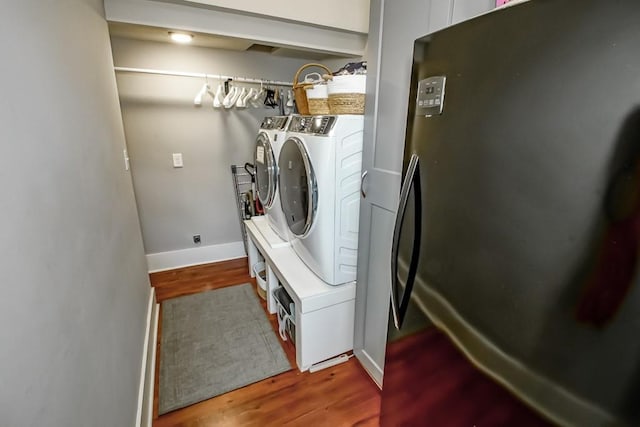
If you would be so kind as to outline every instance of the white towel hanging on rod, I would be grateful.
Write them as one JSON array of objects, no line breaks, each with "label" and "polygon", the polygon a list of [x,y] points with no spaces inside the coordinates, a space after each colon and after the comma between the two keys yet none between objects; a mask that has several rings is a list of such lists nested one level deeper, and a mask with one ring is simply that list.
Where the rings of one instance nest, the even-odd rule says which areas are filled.
[{"label": "white towel hanging on rod", "polygon": [[293,86],[291,82],[278,81],[252,78],[229,76],[214,74],[200,73],[163,70],[125,67],[114,67],[114,71],[121,72],[140,73],[173,76],[188,77],[209,79],[233,79],[234,82],[244,83],[263,84],[278,86]]}]

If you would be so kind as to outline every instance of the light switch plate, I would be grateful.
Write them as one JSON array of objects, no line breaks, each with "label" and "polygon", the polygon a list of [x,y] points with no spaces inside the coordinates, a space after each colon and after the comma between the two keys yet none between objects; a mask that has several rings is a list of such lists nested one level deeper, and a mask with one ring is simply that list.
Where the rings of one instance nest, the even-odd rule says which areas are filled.
[{"label": "light switch plate", "polygon": [[173,167],[176,168],[182,168],[183,166],[183,162],[182,153],[174,153],[172,154],[173,162]]}]

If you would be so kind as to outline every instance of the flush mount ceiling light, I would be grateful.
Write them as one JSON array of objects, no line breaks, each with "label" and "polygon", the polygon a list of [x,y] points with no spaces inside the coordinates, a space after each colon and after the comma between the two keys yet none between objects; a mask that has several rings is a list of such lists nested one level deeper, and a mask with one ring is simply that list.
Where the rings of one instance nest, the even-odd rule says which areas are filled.
[{"label": "flush mount ceiling light", "polygon": [[173,32],[169,32],[169,35],[172,41],[179,43],[183,43],[183,44],[192,42],[193,36],[193,35],[185,33]]}]

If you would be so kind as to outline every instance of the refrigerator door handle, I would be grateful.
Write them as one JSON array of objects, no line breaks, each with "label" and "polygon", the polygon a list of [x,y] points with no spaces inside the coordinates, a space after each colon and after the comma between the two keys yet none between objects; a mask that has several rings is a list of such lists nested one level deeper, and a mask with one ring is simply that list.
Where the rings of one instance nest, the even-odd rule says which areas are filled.
[{"label": "refrigerator door handle", "polygon": [[366,170],[362,172],[361,179],[361,187],[360,191],[363,198],[366,198],[365,185],[365,180],[368,174],[368,170]]},{"label": "refrigerator door handle", "polygon": [[[394,324],[397,329],[401,328],[409,303],[411,294],[417,271],[420,247],[422,219],[422,200],[419,163],[419,158],[416,154],[412,154],[401,189],[399,204],[395,223],[392,246],[391,261],[392,284],[391,293],[391,304]],[[409,196],[413,185],[414,191],[414,217],[415,221],[412,252],[407,279],[402,297],[398,294],[399,288],[398,266],[399,246],[404,218]]]}]

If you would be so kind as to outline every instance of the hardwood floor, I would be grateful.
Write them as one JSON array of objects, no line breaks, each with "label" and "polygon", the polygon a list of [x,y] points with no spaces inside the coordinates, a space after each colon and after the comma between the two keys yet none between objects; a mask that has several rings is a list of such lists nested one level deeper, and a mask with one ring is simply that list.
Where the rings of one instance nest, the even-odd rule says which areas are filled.
[{"label": "hardwood floor", "polygon": [[508,390],[474,366],[445,334],[434,327],[400,339],[387,347],[381,422],[382,426],[411,426],[424,425],[442,427],[467,427],[476,426],[489,427],[506,426],[529,427],[552,427],[551,423],[535,412]]},{"label": "hardwood floor", "polygon": [[248,273],[247,258],[240,258],[232,260],[216,263],[182,268],[150,274],[151,285],[155,287],[157,300],[160,304],[163,300],[191,294],[225,287],[249,282],[255,284],[255,279],[252,279]]},{"label": "hardwood floor", "polygon": [[[181,426],[197,427],[212,426],[277,426],[281,425],[302,426],[378,426],[380,399],[379,390],[354,357],[347,362],[315,373],[300,373],[295,366],[295,347],[288,341],[282,345],[292,366],[292,370],[242,388],[161,416],[157,416],[157,400],[159,361],[162,355],[159,338],[155,379],[154,414],[154,427]],[[245,283],[255,284],[255,279],[250,278],[246,258],[150,274],[151,282],[155,289],[158,303],[167,299]],[[277,332],[277,320],[275,315],[268,315],[273,327]],[[162,334],[162,304],[158,336]],[[266,312],[266,303],[262,303]]]}]

